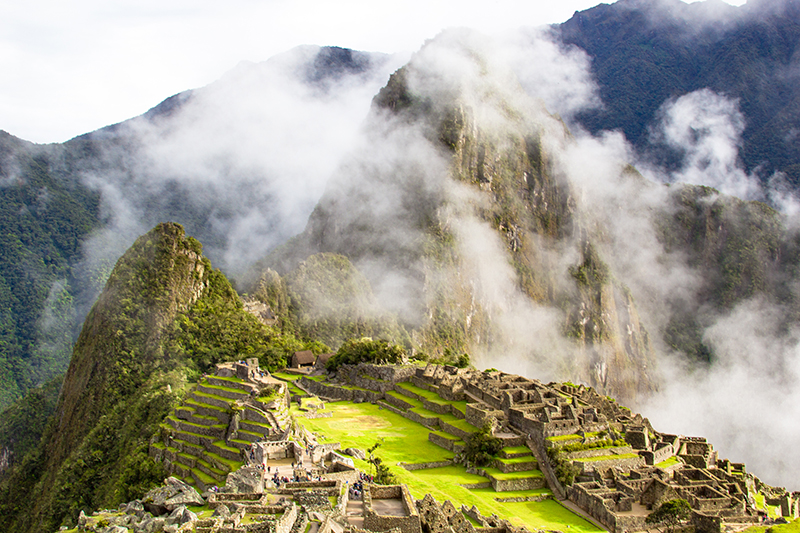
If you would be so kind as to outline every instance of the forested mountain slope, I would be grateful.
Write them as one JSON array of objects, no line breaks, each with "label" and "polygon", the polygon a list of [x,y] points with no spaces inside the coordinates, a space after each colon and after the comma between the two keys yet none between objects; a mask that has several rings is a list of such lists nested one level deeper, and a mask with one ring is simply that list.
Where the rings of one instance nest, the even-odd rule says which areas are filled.
[{"label": "forested mountain slope", "polygon": [[583,112],[577,120],[591,132],[620,129],[635,146],[664,162],[676,165],[682,154],[676,147],[667,147],[651,135],[660,118],[660,111],[665,102],[706,87],[737,101],[745,122],[740,155],[748,171],[757,172],[765,181],[776,171],[785,172],[795,188],[800,186],[800,145],[796,139],[800,123],[799,44],[800,40],[800,4],[797,0],[751,1],[739,7],[712,0],[687,4],[679,0],[621,0],[579,12],[556,29],[564,43],[580,47],[592,58],[591,69],[598,84],[604,107]]}]

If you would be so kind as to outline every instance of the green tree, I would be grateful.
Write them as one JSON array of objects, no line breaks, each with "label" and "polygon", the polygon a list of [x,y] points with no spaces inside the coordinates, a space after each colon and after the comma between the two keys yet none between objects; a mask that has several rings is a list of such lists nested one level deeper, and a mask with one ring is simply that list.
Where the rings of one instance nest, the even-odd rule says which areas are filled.
[{"label": "green tree", "polygon": [[646,523],[658,526],[665,526],[668,533],[673,531],[683,522],[688,519],[691,513],[691,507],[687,500],[679,498],[667,501],[662,504],[652,513],[646,519]]},{"label": "green tree", "polygon": [[362,362],[373,363],[381,363],[398,364],[405,358],[406,354],[405,350],[399,345],[392,344],[384,340],[374,340],[368,337],[364,337],[359,339],[351,339],[347,341],[342,345],[334,356],[330,358],[326,364],[326,368],[331,371],[335,371],[341,364],[349,364],[354,365]]},{"label": "green tree", "polygon": [[382,461],[380,457],[376,456],[374,452],[381,446],[381,442],[377,441],[372,447],[368,448],[368,462],[373,466],[373,471],[374,483],[384,485],[392,485],[397,483],[396,477]]},{"label": "green tree", "polygon": [[465,458],[467,462],[479,466],[485,466],[489,464],[493,457],[499,453],[502,448],[502,440],[492,435],[492,421],[486,420],[478,432],[473,433],[467,441],[464,453]]}]

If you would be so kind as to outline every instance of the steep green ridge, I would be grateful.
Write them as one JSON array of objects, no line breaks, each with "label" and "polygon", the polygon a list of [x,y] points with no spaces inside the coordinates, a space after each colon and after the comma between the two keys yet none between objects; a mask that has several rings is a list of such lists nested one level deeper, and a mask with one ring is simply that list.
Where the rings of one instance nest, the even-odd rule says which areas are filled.
[{"label": "steep green ridge", "polygon": [[65,180],[52,171],[46,155],[30,155],[28,145],[4,132],[0,132],[0,263],[0,409],[4,408],[30,388],[41,384],[66,370],[71,352],[73,336],[78,327],[74,300],[74,285],[86,282],[73,279],[73,267],[80,257],[80,241],[98,224],[99,198],[97,194],[70,180]]},{"label": "steep green ridge", "polygon": [[[63,386],[55,416],[51,419],[40,445],[12,470],[0,487],[0,528],[9,531],[54,531],[62,523],[73,524],[80,510],[111,506],[138,496],[163,478],[164,471],[146,455],[149,441],[171,409],[179,402],[188,384],[212,364],[229,357],[237,350],[252,345],[264,368],[276,368],[268,349],[275,336],[251,315],[245,313],[235,292],[222,274],[212,269],[197,240],[185,236],[182,226],[163,223],[136,241],[117,263],[104,290],[88,316],[78,340]],[[199,332],[211,323],[216,329]]]},{"label": "steep green ridge", "polygon": [[31,389],[23,396],[0,414],[0,475],[4,474],[9,467],[14,464],[37,446],[46,428],[47,422],[54,413],[56,408],[60,389],[63,382],[63,376],[57,376],[42,386]]},{"label": "steep green ridge", "polygon": [[[237,153],[219,141],[216,121],[212,127],[197,127],[196,108],[186,113],[192,104],[214,92],[214,88],[187,91],[174,95],[141,116],[57,144],[35,145],[0,130],[0,411],[28,390],[66,371],[80,325],[122,251],[115,244],[133,242],[135,228],[149,228],[164,220],[176,220],[205,243],[207,253],[220,266],[234,237],[228,232],[230,221],[248,209],[261,213],[270,237],[279,242],[290,235],[282,210],[268,207],[277,201],[272,188],[261,186],[272,179],[272,169],[240,162]],[[222,95],[217,91],[219,110],[235,107],[241,94],[275,83],[298,84],[323,101],[354,83],[366,83],[387,60],[387,55],[337,48],[308,46],[293,50],[260,64],[242,65],[222,81],[230,88]],[[191,153],[192,175],[211,177],[201,188],[185,181],[180,173],[168,169],[176,154],[171,152],[166,165],[152,154],[166,144],[172,135],[181,135],[188,130],[208,146],[223,145],[210,162],[204,149]],[[81,249],[88,237],[108,237],[110,241]],[[237,265],[225,264],[227,275],[233,275]]]}]

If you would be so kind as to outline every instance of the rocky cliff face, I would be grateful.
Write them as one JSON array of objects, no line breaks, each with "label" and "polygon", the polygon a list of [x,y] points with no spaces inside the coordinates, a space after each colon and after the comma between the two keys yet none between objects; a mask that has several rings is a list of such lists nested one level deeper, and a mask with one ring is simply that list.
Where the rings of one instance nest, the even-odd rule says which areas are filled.
[{"label": "rocky cliff face", "polygon": [[579,211],[574,183],[557,166],[549,152],[570,139],[565,126],[524,93],[513,76],[488,60],[483,39],[473,33],[454,31],[440,35],[395,74],[376,97],[366,126],[370,143],[350,158],[332,181],[302,235],[268,262],[287,273],[307,254],[323,251],[345,255],[367,276],[380,303],[410,328],[414,349],[435,356],[466,351],[487,365],[500,358],[554,378],[567,372],[607,392],[630,400],[653,386],[646,370],[653,354],[646,328],[639,321],[635,300],[622,281],[607,272],[600,247],[592,244],[603,236],[591,214]]}]

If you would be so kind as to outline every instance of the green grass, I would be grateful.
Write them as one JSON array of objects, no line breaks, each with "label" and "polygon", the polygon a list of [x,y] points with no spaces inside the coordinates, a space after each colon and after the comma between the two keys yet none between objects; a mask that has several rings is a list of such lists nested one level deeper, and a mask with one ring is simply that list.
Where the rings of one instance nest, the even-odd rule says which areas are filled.
[{"label": "green grass", "polygon": [[593,457],[579,458],[573,459],[574,461],[585,462],[591,462],[608,460],[625,459],[635,458],[638,457],[638,453],[626,453],[628,454],[610,455]]},{"label": "green grass", "polygon": [[385,394],[390,395],[403,401],[417,408],[422,408],[422,401],[404,395],[396,391],[393,390],[388,392]]},{"label": "green grass", "polygon": [[504,464],[515,464],[533,462],[537,460],[531,455],[519,457],[510,458],[506,458],[498,457],[497,460]]},{"label": "green grass", "polygon": [[220,390],[246,396],[250,395],[243,390],[238,388],[222,386],[220,385],[214,385],[204,381],[201,383],[203,387],[208,388],[215,390]]},{"label": "green grass", "polygon": [[[202,403],[192,398],[187,398],[184,402],[184,406],[188,405],[193,407],[196,411],[196,406],[201,406],[210,409],[218,411],[222,413],[226,413],[228,412],[225,408],[215,405]],[[230,401],[230,399],[224,398],[219,398],[226,401]],[[202,392],[197,394],[203,394]],[[211,396],[210,394],[205,396]]]},{"label": "green grass", "polygon": [[[565,441],[576,440],[581,440],[585,437],[576,434],[548,437],[545,440],[556,443]],[[585,434],[587,439],[595,438],[599,436],[601,432],[589,432]]]},{"label": "green grass", "polygon": [[[440,461],[451,458],[452,454],[428,441],[428,429],[390,411],[368,403],[333,402],[326,404],[326,409],[333,413],[333,418],[297,419],[307,429],[324,436],[320,442],[339,442],[342,448],[354,447],[366,450],[379,440],[383,443],[375,452],[395,475],[400,483],[406,483],[414,498],[422,498],[428,493],[441,502],[449,500],[457,505],[477,506],[484,516],[496,514],[519,526],[531,528],[567,531],[568,525],[570,533],[601,533],[600,529],[553,501],[510,503],[497,502],[495,498],[522,497],[549,493],[547,489],[498,493],[491,489],[466,489],[460,485],[489,482],[486,477],[468,474],[463,466],[457,465],[431,469],[409,471],[397,466],[397,462],[415,463]],[[495,470],[499,476],[531,477],[534,472],[543,475],[538,471],[509,474],[503,474]],[[355,465],[366,472],[371,472],[371,464],[356,459]],[[292,413],[298,412],[293,404]]]},{"label": "green grass", "polygon": [[[221,401],[226,402],[230,404],[235,400],[210,393],[207,393],[196,390],[192,392],[197,396],[203,398],[210,398]],[[201,404],[205,406],[212,407],[214,406],[203,404]]]},{"label": "green grass", "polygon": [[741,533],[764,533],[768,530],[772,533],[800,533],[800,519],[797,519],[786,524],[780,524],[769,526],[754,526],[746,529]]},{"label": "green grass", "polygon": [[[428,429],[388,410],[379,409],[377,405],[367,403],[357,404],[345,402],[326,403],[325,411],[334,413],[332,417],[315,419],[298,418],[298,421],[311,431],[324,435],[323,442],[339,442],[342,448],[353,447],[365,450],[373,445],[380,439],[383,443],[376,453],[389,465],[394,465],[398,462],[415,463],[423,461],[440,461],[452,458],[452,453],[439,447],[428,441]],[[296,405],[291,408],[296,413]]]},{"label": "green grass", "polygon": [[433,433],[439,436],[448,440],[454,441],[458,441],[462,440],[458,437],[448,433],[440,431],[432,431],[429,433]]},{"label": "green grass", "polygon": [[209,462],[201,458],[197,458],[196,463],[215,473],[217,475],[224,478],[226,475],[228,473],[214,466]]},{"label": "green grass", "polygon": [[[212,443],[220,448],[236,453],[240,453],[240,450],[236,448],[227,445],[224,440],[219,440]],[[248,446],[250,443],[246,441],[241,441],[243,442],[247,442]]]},{"label": "green grass", "polygon": [[227,381],[230,382],[241,383],[245,382],[242,379],[230,376],[231,377],[227,377],[216,375],[213,376],[214,379]]},{"label": "green grass", "polygon": [[195,478],[200,480],[204,484],[208,486],[213,485],[218,485],[218,481],[212,477],[199,470],[195,468],[196,469],[191,469],[192,474]]},{"label": "green grass", "polygon": [[543,473],[539,470],[534,470],[504,473],[497,469],[491,468],[484,469],[487,475],[499,480],[507,480],[522,479],[534,477],[543,477]]},{"label": "green grass", "polygon": [[656,464],[655,467],[662,468],[667,468],[674,465],[682,463],[681,462],[677,456],[673,456],[668,459],[659,463]]},{"label": "green grass", "polygon": [[531,455],[531,450],[526,446],[517,446],[515,447],[506,447],[501,450],[501,452],[505,452],[507,454],[514,454],[525,453]]},{"label": "green grass", "polygon": [[270,374],[277,379],[285,381],[294,381],[298,379],[303,376],[296,374],[292,374],[280,372],[274,372]]},{"label": "green grass", "polygon": [[396,384],[400,387],[414,393],[428,401],[441,405],[464,404],[463,410],[465,410],[466,401],[456,402],[443,399],[436,393],[416,386],[409,382],[403,382]]}]

